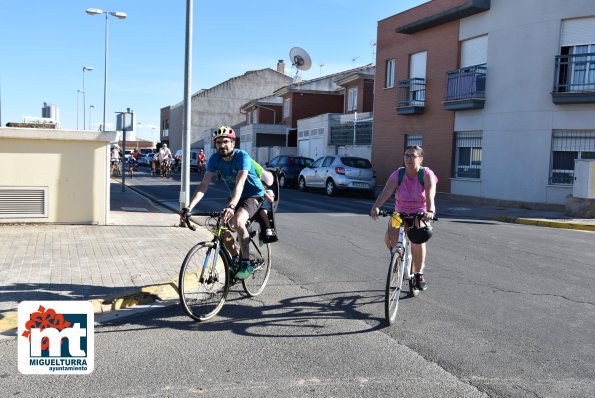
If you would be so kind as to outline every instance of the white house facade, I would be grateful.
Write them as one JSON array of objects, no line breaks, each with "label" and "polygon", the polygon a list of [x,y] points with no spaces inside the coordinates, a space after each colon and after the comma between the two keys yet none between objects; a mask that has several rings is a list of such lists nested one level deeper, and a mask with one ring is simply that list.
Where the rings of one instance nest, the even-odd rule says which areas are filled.
[{"label": "white house facade", "polygon": [[498,0],[492,1],[489,10],[460,20],[460,68],[479,66],[485,67],[485,102],[482,109],[455,110],[454,127],[454,166],[450,191],[455,194],[504,200],[550,204],[564,204],[573,191],[574,159],[595,159],[595,1],[589,0]]}]

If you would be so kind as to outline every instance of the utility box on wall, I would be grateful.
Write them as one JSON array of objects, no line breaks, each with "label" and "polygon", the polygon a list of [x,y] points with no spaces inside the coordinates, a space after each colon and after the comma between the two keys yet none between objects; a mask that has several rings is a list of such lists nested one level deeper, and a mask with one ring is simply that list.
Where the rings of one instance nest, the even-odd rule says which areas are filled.
[{"label": "utility box on wall", "polygon": [[595,160],[585,159],[576,159],[575,161],[573,191],[573,197],[589,199],[595,199]]}]

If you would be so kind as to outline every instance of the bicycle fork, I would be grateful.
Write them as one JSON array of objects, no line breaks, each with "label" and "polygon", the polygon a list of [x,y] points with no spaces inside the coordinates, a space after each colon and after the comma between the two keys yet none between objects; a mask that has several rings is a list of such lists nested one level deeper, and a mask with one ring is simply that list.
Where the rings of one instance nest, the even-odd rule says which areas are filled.
[{"label": "bicycle fork", "polygon": [[410,247],[408,243],[406,234],[405,229],[401,226],[399,229],[399,236],[397,244],[395,244],[391,250],[391,252],[394,256],[395,253],[399,255],[401,259],[405,259],[404,276],[404,280],[410,280],[412,276],[411,273],[411,269],[412,257],[410,251]]},{"label": "bicycle fork", "polygon": [[203,263],[199,281],[200,283],[204,283],[208,285],[218,282],[219,279],[217,270],[216,269],[220,260],[220,243],[215,241],[213,247],[208,249]]}]

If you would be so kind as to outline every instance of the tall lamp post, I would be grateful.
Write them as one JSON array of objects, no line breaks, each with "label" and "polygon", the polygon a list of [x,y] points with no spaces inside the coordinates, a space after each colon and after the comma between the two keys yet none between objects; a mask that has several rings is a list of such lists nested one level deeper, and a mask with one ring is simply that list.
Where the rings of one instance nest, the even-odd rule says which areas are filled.
[{"label": "tall lamp post", "polygon": [[85,87],[85,71],[92,71],[94,67],[89,66],[85,66],[82,68],[83,72],[83,129],[85,129],[86,123],[86,102],[85,98],[86,96]]},{"label": "tall lamp post", "polygon": [[127,19],[127,14],[123,12],[113,12],[105,11],[98,9],[90,8],[85,11],[89,15],[96,15],[105,14],[105,46],[104,69],[104,95],[103,114],[103,118],[102,131],[105,131],[106,121],[107,90],[108,52],[108,16],[110,15],[119,19]]},{"label": "tall lamp post", "polygon": [[[80,94],[84,92],[83,90],[79,89],[77,91],[77,130],[79,130],[79,108],[80,108],[79,104],[79,100]],[[83,128],[84,130],[84,125]]]},{"label": "tall lamp post", "polygon": [[89,121],[88,130],[91,130],[91,115],[92,117],[91,113],[92,109],[96,108],[93,106],[95,105],[90,104],[92,105],[89,105],[89,115],[90,113]]},{"label": "tall lamp post", "polygon": [[136,140],[136,148],[139,149],[139,139],[140,129],[142,125],[142,122],[139,121],[140,122],[137,122]]}]

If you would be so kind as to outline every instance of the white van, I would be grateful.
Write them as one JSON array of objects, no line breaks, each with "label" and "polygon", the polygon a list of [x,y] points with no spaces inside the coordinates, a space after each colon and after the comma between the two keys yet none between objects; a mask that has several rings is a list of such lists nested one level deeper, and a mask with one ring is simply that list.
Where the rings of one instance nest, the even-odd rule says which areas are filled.
[{"label": "white van", "polygon": [[[198,155],[199,151],[195,149],[190,149],[190,170],[193,171],[197,171],[198,169]],[[182,150],[180,149],[178,150],[177,150],[175,154],[175,158],[180,158],[182,154]]]}]

